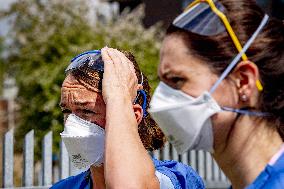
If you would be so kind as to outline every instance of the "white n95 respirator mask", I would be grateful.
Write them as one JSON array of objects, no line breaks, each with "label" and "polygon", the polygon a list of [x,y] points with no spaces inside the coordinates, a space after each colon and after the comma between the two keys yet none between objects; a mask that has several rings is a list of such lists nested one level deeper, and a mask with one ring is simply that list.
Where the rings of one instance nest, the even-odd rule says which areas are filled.
[{"label": "white n95 respirator mask", "polygon": [[92,165],[95,166],[99,166],[103,164],[104,160],[104,151],[105,137],[105,133],[104,129],[97,125],[88,121],[84,120],[73,114],[70,114],[67,119],[65,123],[64,131],[60,134],[63,141],[65,145],[70,158],[72,163],[75,167],[80,169],[83,168],[87,168]]},{"label": "white n95 respirator mask", "polygon": [[221,111],[220,107],[207,91],[197,98],[192,97],[186,94],[179,90],[176,90],[168,86],[164,83],[160,82],[152,98],[150,105],[151,108],[148,111],[167,137],[169,141],[173,144],[177,152],[181,154],[188,150],[192,149],[201,150],[199,149],[205,150],[211,152],[213,151],[213,134],[212,125],[210,117],[214,114]]}]

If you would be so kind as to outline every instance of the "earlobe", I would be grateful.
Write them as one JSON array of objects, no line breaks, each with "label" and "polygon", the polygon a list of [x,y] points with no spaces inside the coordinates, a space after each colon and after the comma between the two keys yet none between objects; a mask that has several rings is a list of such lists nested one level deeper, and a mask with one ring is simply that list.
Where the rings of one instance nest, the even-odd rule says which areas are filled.
[{"label": "earlobe", "polygon": [[143,85],[139,84],[137,86],[137,91],[140,90],[144,89],[143,88]]},{"label": "earlobe", "polygon": [[136,119],[138,124],[139,125],[143,118],[143,111],[142,107],[138,104],[134,104],[133,106],[133,110],[135,114]]},{"label": "earlobe", "polygon": [[258,68],[253,62],[249,61],[242,61],[235,68],[233,73],[236,80],[238,91],[240,98],[241,101],[246,102],[253,98],[254,99],[256,100],[258,92],[258,90],[256,84],[256,83],[259,79],[259,72]]}]

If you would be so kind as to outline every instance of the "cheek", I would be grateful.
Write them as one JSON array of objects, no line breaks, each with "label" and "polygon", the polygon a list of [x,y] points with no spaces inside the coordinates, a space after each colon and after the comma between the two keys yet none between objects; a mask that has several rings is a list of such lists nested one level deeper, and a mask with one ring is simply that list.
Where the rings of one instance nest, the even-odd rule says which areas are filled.
[{"label": "cheek", "polygon": [[74,114],[81,118],[85,120],[96,124],[102,127],[103,128],[105,128],[105,115],[103,114],[86,114],[79,112],[74,112]]},{"label": "cheek", "polygon": [[217,76],[213,74],[207,70],[202,71],[199,71],[192,75],[192,77],[189,77],[186,82],[182,88],[182,91],[194,97],[197,97],[204,93],[205,91],[209,91],[217,80]]},{"label": "cheek", "polygon": [[97,124],[103,128],[105,128],[106,120],[105,119],[105,115],[97,115],[93,117],[91,121],[92,122],[93,122]]},{"label": "cheek", "polygon": [[65,124],[67,119],[70,114],[65,113],[63,119],[64,117],[64,124]]},{"label": "cheek", "polygon": [[224,81],[220,83],[220,84],[212,95],[212,96],[217,102],[220,106],[227,107],[238,108],[239,99],[238,94],[238,92],[233,82],[229,80],[224,80]]},{"label": "cheek", "polygon": [[95,122],[101,126],[103,128],[105,128],[106,120],[105,121],[106,115],[106,106],[103,100],[103,98],[100,94],[97,98],[95,110],[98,114],[96,114],[93,118],[94,122]]}]

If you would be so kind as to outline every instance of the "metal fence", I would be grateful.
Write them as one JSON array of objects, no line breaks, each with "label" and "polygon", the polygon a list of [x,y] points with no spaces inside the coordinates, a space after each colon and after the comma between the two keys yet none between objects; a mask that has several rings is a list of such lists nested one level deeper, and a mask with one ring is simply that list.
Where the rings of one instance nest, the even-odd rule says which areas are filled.
[{"label": "metal fence", "polygon": [[[39,170],[35,172],[34,147],[34,132],[33,130],[25,135],[23,151],[23,169],[18,171],[22,171],[23,178],[22,179],[22,187],[17,189],[47,189],[55,182],[59,180],[78,173],[81,170],[75,170],[70,164],[67,152],[63,142],[60,143],[60,149],[59,166],[53,166],[52,157],[52,132],[47,133],[44,137],[42,143],[42,159]],[[173,159],[189,165],[195,169],[204,180],[207,188],[229,188],[229,183],[226,177],[220,169],[209,153],[202,151],[191,151],[182,155],[178,155],[173,146],[167,143],[163,149],[153,152],[153,154],[157,159],[164,160],[168,160]],[[8,188],[15,189],[14,184],[14,130],[12,129],[4,135],[3,146],[3,152],[2,187],[7,189]]]}]

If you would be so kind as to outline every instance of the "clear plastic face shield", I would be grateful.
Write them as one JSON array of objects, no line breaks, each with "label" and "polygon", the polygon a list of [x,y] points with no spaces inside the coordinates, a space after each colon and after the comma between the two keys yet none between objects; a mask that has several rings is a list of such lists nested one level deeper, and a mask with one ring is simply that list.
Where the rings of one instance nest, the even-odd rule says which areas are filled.
[{"label": "clear plastic face shield", "polygon": [[[220,19],[212,10],[208,3],[207,3],[201,2],[203,3],[196,4],[189,7],[179,16],[174,20],[173,24],[177,27],[182,28],[197,34],[207,36],[211,36],[216,35],[225,31],[226,29]],[[216,5],[215,3],[217,9],[223,12],[225,11],[225,9],[220,3],[216,2]]]},{"label": "clear plastic face shield", "polygon": [[[100,50],[90,50],[92,51],[87,51],[80,54],[72,58],[70,65],[65,69],[65,73],[67,74],[75,70],[79,69],[83,67],[87,67],[92,70],[97,72],[100,73],[101,77],[102,77],[104,70],[104,64]],[[136,104],[139,97],[141,95],[143,99],[142,107],[143,109],[143,116],[146,117],[147,115],[146,107],[147,105],[147,96],[146,92],[142,89],[137,91],[137,95],[133,103],[134,104]],[[143,80],[144,80],[142,72],[141,73],[141,80],[139,84],[143,86]]]},{"label": "clear plastic face shield", "polygon": [[70,65],[66,68],[65,73],[68,73],[73,70],[79,69],[81,67],[86,66],[97,72],[103,73],[104,69],[104,63],[102,59],[101,52],[100,50],[95,50],[91,51],[87,51],[80,54],[74,57],[71,61]]},{"label": "clear plastic face shield", "polygon": [[[227,31],[235,46],[240,54],[243,48],[224,13],[226,10],[224,6],[219,2],[215,0],[196,0],[188,6],[183,13],[174,20],[173,25],[182,29],[184,29],[197,34],[205,36],[212,36],[217,35],[225,31]],[[256,85],[259,91],[263,91],[263,86],[259,80],[257,80]],[[248,60],[244,50],[241,55],[242,60]]]}]

